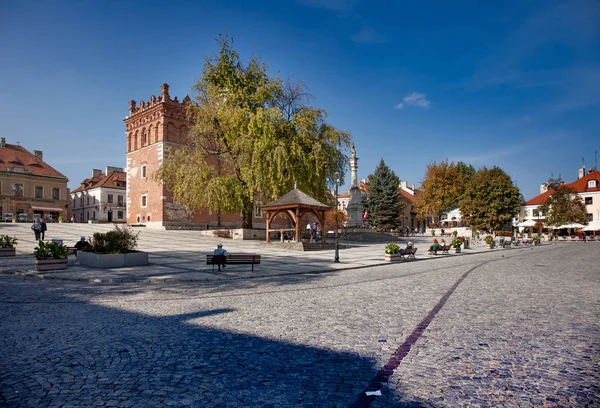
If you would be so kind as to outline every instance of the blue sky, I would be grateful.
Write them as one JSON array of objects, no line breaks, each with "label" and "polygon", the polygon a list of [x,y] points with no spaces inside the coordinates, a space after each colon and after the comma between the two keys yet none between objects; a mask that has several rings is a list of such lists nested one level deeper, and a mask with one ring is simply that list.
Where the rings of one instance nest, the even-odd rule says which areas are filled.
[{"label": "blue sky", "polygon": [[298,78],[308,84],[315,97],[315,105],[328,110],[330,124],[352,133],[359,159],[359,180],[372,173],[381,158],[407,183],[418,185],[429,161],[461,160],[476,167],[499,165],[516,181],[526,200],[538,194],[540,184],[552,176],[574,181],[583,159],[587,168],[594,166],[595,151],[600,148],[600,4],[597,0],[539,1],[422,1],[418,2],[341,0],[249,1],[59,1],[3,0],[0,4],[1,64],[0,108],[2,123],[1,136],[28,149],[44,151],[44,160],[70,178],[69,187],[74,188],[96,168],[125,165],[124,119],[131,99],[147,101],[151,95],[159,95],[162,82],[171,84],[170,94],[183,99],[201,73],[204,56],[218,52],[217,36],[223,32],[232,36],[243,58],[259,54],[273,75]]}]

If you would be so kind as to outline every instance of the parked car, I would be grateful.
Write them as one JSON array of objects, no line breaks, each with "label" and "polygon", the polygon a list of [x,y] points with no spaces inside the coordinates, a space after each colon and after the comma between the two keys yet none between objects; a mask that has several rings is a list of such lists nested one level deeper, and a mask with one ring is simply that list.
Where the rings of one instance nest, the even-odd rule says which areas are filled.
[{"label": "parked car", "polygon": [[13,214],[14,213],[5,213],[4,218],[4,222],[12,222]]},{"label": "parked car", "polygon": [[27,221],[27,214],[23,213],[22,213],[18,215],[18,222],[26,223]]}]

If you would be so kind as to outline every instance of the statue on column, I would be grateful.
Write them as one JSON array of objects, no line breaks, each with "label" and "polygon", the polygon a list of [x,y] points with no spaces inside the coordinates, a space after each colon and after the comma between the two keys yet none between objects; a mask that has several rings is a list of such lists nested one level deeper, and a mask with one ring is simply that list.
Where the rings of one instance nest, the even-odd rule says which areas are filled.
[{"label": "statue on column", "polygon": [[351,172],[351,187],[349,193],[349,202],[346,210],[348,215],[347,226],[351,228],[356,227],[360,227],[362,224],[363,209],[361,193],[357,183],[358,177],[357,178],[358,159],[356,156],[356,152],[354,143],[351,148],[350,168]]}]

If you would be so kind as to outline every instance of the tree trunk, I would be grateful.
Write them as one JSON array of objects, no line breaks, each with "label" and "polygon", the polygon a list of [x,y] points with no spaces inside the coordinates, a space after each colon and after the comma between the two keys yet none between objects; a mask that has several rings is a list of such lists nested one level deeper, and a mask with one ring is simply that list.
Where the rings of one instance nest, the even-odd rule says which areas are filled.
[{"label": "tree trunk", "polygon": [[242,228],[252,228],[253,210],[253,201],[246,198],[243,198],[242,221]]}]

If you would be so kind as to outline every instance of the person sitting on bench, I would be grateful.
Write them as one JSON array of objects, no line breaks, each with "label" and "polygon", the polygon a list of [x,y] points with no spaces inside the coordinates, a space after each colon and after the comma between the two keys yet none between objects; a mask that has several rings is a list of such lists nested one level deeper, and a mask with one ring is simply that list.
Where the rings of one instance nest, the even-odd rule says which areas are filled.
[{"label": "person sitting on bench", "polygon": [[407,249],[408,250],[412,250],[413,246],[413,242],[412,241],[408,241],[406,247],[401,249],[400,248],[400,252],[403,256]]},{"label": "person sitting on bench", "polygon": [[430,248],[428,252],[430,254],[436,254],[437,256],[437,251],[439,247],[439,244],[437,240],[438,239],[434,239],[433,244]]},{"label": "person sitting on bench", "polygon": [[[217,249],[215,249],[213,255],[221,255],[229,258],[230,254],[227,250],[224,249],[222,244],[220,242],[217,246]],[[220,272],[221,265],[224,269],[226,265],[224,264],[218,264],[218,269]]]},{"label": "person sitting on bench", "polygon": [[91,244],[86,240],[85,236],[81,236],[79,241],[74,245],[75,250],[75,254],[77,257],[77,252],[85,249],[91,247]]}]

